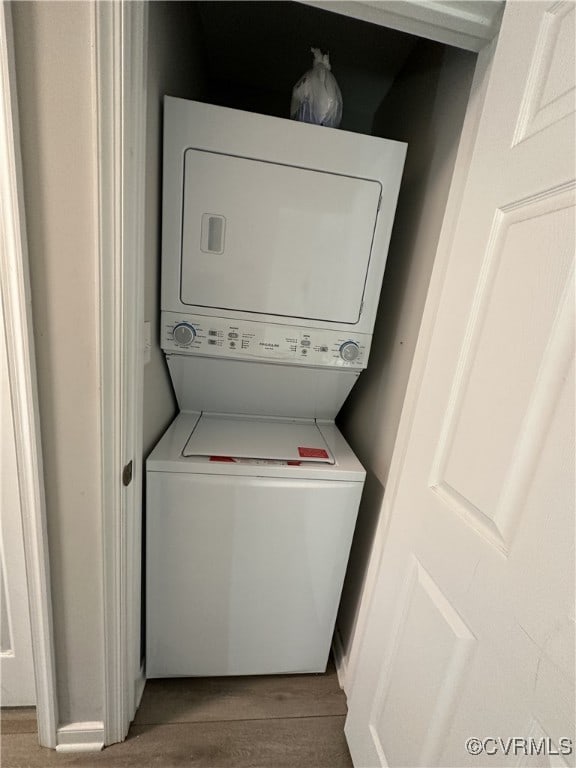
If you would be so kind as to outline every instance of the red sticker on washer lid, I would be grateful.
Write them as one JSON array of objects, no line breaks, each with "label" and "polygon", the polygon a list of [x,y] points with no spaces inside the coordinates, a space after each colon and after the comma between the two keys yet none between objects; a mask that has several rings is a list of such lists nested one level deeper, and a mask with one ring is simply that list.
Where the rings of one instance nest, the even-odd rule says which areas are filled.
[{"label": "red sticker on washer lid", "polygon": [[326,450],[321,448],[303,447],[298,448],[299,455],[303,458],[309,458],[328,459],[329,455]]},{"label": "red sticker on washer lid", "polygon": [[287,465],[290,466],[299,466],[303,463],[297,460],[287,460]]},{"label": "red sticker on washer lid", "polygon": [[226,456],[210,456],[209,460],[212,462],[221,462],[236,463],[236,459],[232,457]]}]

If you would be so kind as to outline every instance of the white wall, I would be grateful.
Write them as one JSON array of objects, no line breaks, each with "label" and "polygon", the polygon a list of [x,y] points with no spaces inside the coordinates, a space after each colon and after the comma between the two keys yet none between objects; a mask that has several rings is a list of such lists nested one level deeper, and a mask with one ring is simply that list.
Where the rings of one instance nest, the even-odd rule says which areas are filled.
[{"label": "white wall", "polygon": [[203,52],[198,19],[194,7],[186,3],[174,2],[153,2],[148,5],[149,14],[147,136],[145,260],[145,320],[151,322],[152,340],[151,358],[144,370],[144,415],[143,432],[144,454],[149,452],[178,411],[159,340],[160,269],[162,134],[162,101],[165,94],[192,99],[201,99],[204,87]]},{"label": "white wall", "polygon": [[360,641],[354,635],[363,582],[384,493],[407,383],[450,184],[461,130],[476,59],[476,55],[422,40],[414,50],[383,102],[375,118],[374,134],[408,142],[409,146],[376,324],[369,368],[364,372],[339,416],[339,425],[367,470],[367,478],[337,622],[337,631],[347,663],[353,643]]},{"label": "white wall", "polygon": [[95,102],[92,39],[92,8],[83,2],[42,2],[13,3],[17,80],[23,162],[25,208],[27,224],[47,510],[60,721],[99,721],[103,715],[102,551],[101,547],[98,324],[98,271],[96,207]]}]

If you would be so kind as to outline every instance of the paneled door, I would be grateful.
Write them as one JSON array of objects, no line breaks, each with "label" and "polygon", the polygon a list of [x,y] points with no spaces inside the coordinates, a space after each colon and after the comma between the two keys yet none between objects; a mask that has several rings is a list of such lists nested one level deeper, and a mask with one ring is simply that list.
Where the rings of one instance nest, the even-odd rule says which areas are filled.
[{"label": "paneled door", "polygon": [[25,567],[24,548],[18,479],[14,428],[9,380],[3,309],[0,301],[0,677],[1,683],[0,706],[22,706],[35,704],[35,690],[27,583]]},{"label": "paneled door", "polygon": [[507,4],[490,74],[468,175],[447,259],[437,265],[435,279],[443,283],[436,310],[425,313],[431,342],[416,353],[422,377],[402,458],[395,457],[397,483],[392,489],[390,522],[349,705],[346,733],[356,768],[371,766],[574,766],[569,739],[574,739],[574,404],[575,2],[517,2]]}]

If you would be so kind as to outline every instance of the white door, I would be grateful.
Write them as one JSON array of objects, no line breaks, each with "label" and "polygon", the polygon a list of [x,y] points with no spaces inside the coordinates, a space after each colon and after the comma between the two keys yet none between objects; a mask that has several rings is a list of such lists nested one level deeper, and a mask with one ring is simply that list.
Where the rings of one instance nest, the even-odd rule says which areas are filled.
[{"label": "white door", "polygon": [[405,446],[392,467],[391,518],[350,700],[346,732],[355,766],[574,765],[566,739],[574,738],[574,150],[575,3],[508,2],[498,42],[468,176],[447,262],[437,265],[436,280],[445,269],[437,312],[428,311],[423,324],[431,329],[430,345],[419,350],[422,378]]},{"label": "white door", "polygon": [[0,512],[0,668],[1,690],[0,705],[5,706],[22,706],[35,704],[35,691],[27,584],[25,566],[23,537],[11,397],[8,376],[8,368],[3,311],[0,303]]}]

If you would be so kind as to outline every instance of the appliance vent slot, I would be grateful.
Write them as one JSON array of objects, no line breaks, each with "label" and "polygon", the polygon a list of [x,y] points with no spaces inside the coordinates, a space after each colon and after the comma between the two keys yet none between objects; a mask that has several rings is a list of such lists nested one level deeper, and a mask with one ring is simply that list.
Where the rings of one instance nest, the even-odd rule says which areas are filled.
[{"label": "appliance vent slot", "polygon": [[201,237],[201,250],[206,253],[222,254],[224,250],[225,222],[225,217],[217,214],[204,213],[202,216]]}]

